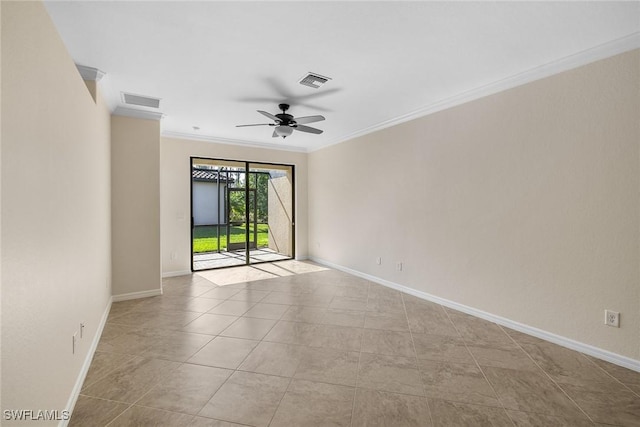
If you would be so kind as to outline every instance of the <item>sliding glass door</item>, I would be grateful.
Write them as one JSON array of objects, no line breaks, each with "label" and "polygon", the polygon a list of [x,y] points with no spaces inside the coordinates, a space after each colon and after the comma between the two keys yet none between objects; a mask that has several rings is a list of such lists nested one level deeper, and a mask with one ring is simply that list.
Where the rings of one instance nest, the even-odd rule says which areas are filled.
[{"label": "sliding glass door", "polygon": [[191,217],[192,271],[259,263],[294,258],[294,167],[290,165],[271,164],[192,157],[191,162]]}]

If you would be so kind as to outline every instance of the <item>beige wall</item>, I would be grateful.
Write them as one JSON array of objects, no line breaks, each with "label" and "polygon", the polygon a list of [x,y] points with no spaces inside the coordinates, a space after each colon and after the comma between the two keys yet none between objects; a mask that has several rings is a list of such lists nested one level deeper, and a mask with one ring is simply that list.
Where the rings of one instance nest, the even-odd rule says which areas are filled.
[{"label": "beige wall", "polygon": [[[295,165],[296,243],[296,258],[306,258],[307,252],[307,154],[295,152],[246,147],[208,142],[168,138],[162,138],[161,143],[160,167],[161,173],[161,232],[162,270],[164,275],[190,271],[190,164],[190,156],[248,161],[281,163]],[[176,259],[171,259],[172,252],[176,255]]]},{"label": "beige wall", "polygon": [[[101,98],[95,103],[82,80],[41,3],[29,2],[2,2],[1,46],[2,162],[1,168],[2,244],[2,409],[65,409],[110,298],[110,126],[110,115]],[[72,355],[72,335],[79,330],[80,322],[85,322],[84,338],[78,340],[76,353]],[[43,426],[58,423],[34,422]]]},{"label": "beige wall", "polygon": [[160,128],[159,121],[117,116],[112,116],[111,139],[112,173],[111,186],[112,208],[112,258],[113,294],[115,298],[137,296],[161,291],[160,241]]},{"label": "beige wall", "polygon": [[[638,360],[640,356],[639,186],[640,102],[640,53],[636,50],[318,151],[309,155],[309,250],[311,256]],[[620,329],[603,325],[604,308],[622,312]],[[397,272],[394,263],[402,261],[404,269]],[[374,263],[379,255],[383,265]]]}]

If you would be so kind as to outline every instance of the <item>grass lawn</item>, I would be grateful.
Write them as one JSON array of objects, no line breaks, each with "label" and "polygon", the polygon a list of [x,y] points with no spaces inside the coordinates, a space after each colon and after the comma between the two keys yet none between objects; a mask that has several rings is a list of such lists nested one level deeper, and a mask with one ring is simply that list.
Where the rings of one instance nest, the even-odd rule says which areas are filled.
[{"label": "grass lawn", "polygon": [[[217,240],[217,226],[195,226],[193,234],[193,249],[194,253],[217,251],[218,247]],[[257,247],[264,247],[268,246],[268,224],[257,224]],[[230,239],[231,243],[240,243],[245,241],[245,227],[244,226],[232,226],[230,230]],[[226,226],[220,226],[220,250],[226,250],[227,244]],[[253,224],[250,224],[250,239],[253,240]]]}]

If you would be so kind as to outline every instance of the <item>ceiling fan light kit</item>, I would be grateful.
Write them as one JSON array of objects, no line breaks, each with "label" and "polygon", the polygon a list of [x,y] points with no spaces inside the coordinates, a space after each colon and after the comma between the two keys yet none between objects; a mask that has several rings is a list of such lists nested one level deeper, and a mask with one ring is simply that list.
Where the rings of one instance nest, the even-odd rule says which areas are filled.
[{"label": "ceiling fan light kit", "polygon": [[279,137],[285,138],[293,133],[293,128],[288,126],[283,125],[279,125],[278,127],[277,125],[274,131],[274,137],[281,136]]},{"label": "ceiling fan light kit", "polygon": [[264,126],[275,126],[275,127],[272,137],[280,137],[285,138],[291,135],[295,130],[307,133],[318,134],[324,133],[319,129],[303,125],[306,124],[326,120],[322,115],[300,117],[296,118],[285,112],[289,109],[289,105],[284,103],[279,105],[279,109],[283,112],[275,115],[265,111],[257,110],[257,112],[274,121],[275,123],[252,124],[242,125],[238,125],[235,127]]}]

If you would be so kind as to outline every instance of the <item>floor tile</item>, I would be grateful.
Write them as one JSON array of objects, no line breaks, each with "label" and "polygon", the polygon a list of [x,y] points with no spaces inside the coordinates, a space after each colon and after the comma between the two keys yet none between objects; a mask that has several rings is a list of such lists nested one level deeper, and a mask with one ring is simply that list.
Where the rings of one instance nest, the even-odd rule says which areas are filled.
[{"label": "floor tile", "polygon": [[258,290],[244,289],[228,298],[230,300],[246,301],[258,303],[267,296],[271,291],[260,291]]},{"label": "floor tile", "polygon": [[464,313],[450,309],[446,309],[452,322],[467,345],[486,346],[488,347],[510,349],[517,348],[515,343],[504,331],[501,327],[494,323],[468,315]]},{"label": "floor tile", "polygon": [[112,338],[105,338],[101,339],[97,347],[97,351],[101,352],[122,354],[131,355],[138,355],[150,348],[153,343],[153,338],[148,336],[142,328],[136,328],[136,329],[126,333],[118,335]]},{"label": "floor tile", "polygon": [[414,347],[410,333],[367,329],[363,332],[362,352],[369,353],[373,353],[389,355],[395,355],[405,357],[415,357]]},{"label": "floor tile", "polygon": [[370,283],[369,288],[369,298],[401,298],[402,293],[395,289],[375,283]]},{"label": "floor tile", "polygon": [[480,366],[486,366],[524,370],[539,371],[540,369],[536,363],[520,348],[516,347],[507,349],[503,348],[496,348],[488,346],[474,346],[470,345],[468,348]]},{"label": "floor tile", "polygon": [[277,304],[292,306],[290,305],[298,305],[302,301],[297,293],[294,294],[286,292],[273,291],[260,302],[264,303]]},{"label": "floor tile", "polygon": [[197,414],[232,373],[233,371],[225,369],[189,364],[184,364],[155,386],[135,404],[176,412],[192,414]]},{"label": "floor tile", "polygon": [[224,300],[208,298],[204,298],[196,297],[187,302],[183,307],[183,310],[187,311],[191,311],[203,313],[207,312],[223,302]]},{"label": "floor tile", "polygon": [[573,402],[542,372],[524,371],[500,368],[483,367],[484,372],[493,387],[505,409],[559,416],[567,416],[573,418],[580,418],[583,414]]},{"label": "floor tile", "polygon": [[591,427],[594,425],[587,417],[573,418],[566,418],[562,416],[556,416],[507,410],[507,413],[515,425],[517,427],[565,427],[569,426],[574,427]]},{"label": "floor tile", "polygon": [[363,331],[362,329],[349,327],[329,325],[317,325],[312,338],[309,344],[312,347],[319,347],[350,351],[360,351],[361,347]]},{"label": "floor tile", "polygon": [[308,306],[313,307],[328,308],[334,297],[330,295],[299,294],[296,298],[296,305]]},{"label": "floor tile", "polygon": [[241,316],[244,314],[254,306],[257,302],[245,301],[237,301],[229,299],[217,305],[207,313],[214,314],[234,316]]},{"label": "floor tile", "polygon": [[370,312],[374,312],[390,314],[404,314],[405,312],[404,305],[401,296],[399,292],[392,296],[380,296],[376,297],[371,295],[371,290],[370,295],[367,301],[366,310]]},{"label": "floor tile", "polygon": [[314,337],[315,331],[315,325],[299,322],[279,321],[269,332],[264,338],[264,341],[284,343],[288,344],[309,345]]},{"label": "floor tile", "polygon": [[601,360],[588,356],[584,356],[597,365],[609,374],[627,386],[640,396],[640,372],[636,372],[626,368]]},{"label": "floor tile", "polygon": [[100,338],[101,342],[111,340],[116,338],[129,332],[139,329],[138,325],[125,325],[114,323],[108,321],[105,325]]},{"label": "floor tile", "polygon": [[426,399],[422,397],[391,393],[376,390],[358,389],[356,392],[352,424],[353,427],[427,427],[432,425],[429,409]]},{"label": "floor tile", "polygon": [[409,328],[407,318],[404,310],[398,313],[388,312],[367,312],[365,319],[364,327],[370,329],[378,329],[403,332],[408,332]]},{"label": "floor tile", "polygon": [[328,309],[319,323],[334,325],[339,326],[362,327],[364,326],[365,318],[365,311],[354,311],[344,310]]},{"label": "floor tile", "polygon": [[268,425],[279,404],[289,384],[290,379],[280,377],[236,371],[216,393],[198,415],[217,419],[260,427]]},{"label": "floor tile", "polygon": [[242,266],[237,268],[203,271],[202,271],[197,274],[219,285],[225,287],[229,285],[240,283],[251,282],[255,280],[268,279],[277,277],[275,275],[251,266]]},{"label": "floor tile", "polygon": [[247,317],[269,319],[279,320],[283,315],[290,307],[286,305],[276,304],[272,304],[260,302],[255,305],[244,314],[243,316]]},{"label": "floor tile", "polygon": [[139,355],[146,357],[171,360],[183,362],[192,356],[205,345],[212,340],[213,337],[209,335],[189,333],[177,331],[167,331],[163,333],[153,336],[153,340],[149,347]]},{"label": "floor tile", "polygon": [[358,371],[357,386],[370,389],[382,390],[392,392],[424,396],[424,388],[414,359],[395,356],[389,356],[374,354],[361,353],[360,358]]},{"label": "floor tile", "polygon": [[214,367],[233,369],[238,367],[258,344],[258,341],[225,337],[220,336],[215,338],[190,358],[186,361],[189,363]]},{"label": "floor tile", "polygon": [[123,412],[130,406],[129,404],[117,402],[80,395],[73,410],[71,418],[68,427],[101,426],[107,424]]},{"label": "floor tile", "polygon": [[350,426],[355,389],[351,387],[307,381],[294,379],[285,394],[269,427],[306,426],[304,427],[327,426],[346,427]]},{"label": "floor tile", "polygon": [[262,341],[255,349],[244,361],[238,369],[240,370],[272,375],[276,375],[288,377],[293,376],[307,348],[300,346],[287,344],[266,342]]},{"label": "floor tile", "polygon": [[405,296],[403,296],[410,329],[413,333],[430,334],[453,336],[458,336],[458,332],[441,306],[437,304],[421,300],[416,301]]},{"label": "floor tile", "polygon": [[108,425],[111,427],[150,426],[159,427],[172,427],[186,425],[192,420],[193,416],[185,414],[170,412],[162,410],[144,407],[134,405],[125,411],[112,422]]},{"label": "floor tile", "polygon": [[133,359],[134,356],[130,355],[113,353],[105,353],[96,351],[91,362],[90,367],[87,373],[83,385],[83,389],[105,376],[110,372],[128,361]]},{"label": "floor tile", "polygon": [[192,420],[188,425],[188,427],[246,427],[246,425],[243,425],[209,418],[196,416]]},{"label": "floor tile", "polygon": [[366,310],[367,306],[367,299],[335,296],[329,305],[329,309],[339,310],[343,310],[362,311]]},{"label": "floor tile", "polygon": [[213,287],[204,285],[194,284],[187,284],[172,286],[168,286],[163,281],[163,295],[184,296],[197,297],[213,289]]},{"label": "floor tile", "polygon": [[337,296],[354,298],[363,299],[367,299],[368,295],[368,286],[342,286],[338,285],[335,295]]},{"label": "floor tile", "polygon": [[295,372],[294,378],[299,379],[324,382],[334,384],[352,386],[356,386],[356,379],[358,368],[359,352],[346,352],[337,350],[321,348],[315,349],[307,349],[303,353],[299,363]]},{"label": "floor tile", "polygon": [[199,317],[201,313],[196,312],[173,310],[165,310],[151,309],[151,311],[141,311],[135,310],[117,318],[117,323],[130,325],[142,328],[146,328],[179,329],[190,322]]},{"label": "floor tile", "polygon": [[117,368],[111,372],[105,377],[83,390],[83,394],[88,396],[129,403],[134,403],[154,385],[168,375],[179,366],[179,362],[173,362],[164,360],[136,357]]},{"label": "floor tile", "polygon": [[421,372],[427,397],[459,402],[499,407],[500,403],[491,387],[478,367],[474,364],[455,363],[449,362],[426,360],[418,360],[419,368]]},{"label": "floor tile", "polygon": [[561,384],[571,384],[576,385],[587,384],[598,382],[602,386],[607,385],[617,388],[617,381],[607,374],[604,370],[600,369],[581,353],[553,344],[546,342],[542,342],[537,344],[522,344],[522,347],[537,364],[550,376],[557,382]]},{"label": "floor tile", "polygon": [[300,322],[309,323],[320,323],[324,317],[328,309],[323,308],[302,306],[282,306],[287,308],[287,310],[281,318],[281,320]]},{"label": "floor tile", "polygon": [[334,270],[294,261],[275,264],[212,272],[163,279],[164,296],[113,303],[70,425],[103,425],[113,420],[113,425],[184,425],[218,427],[249,425],[421,425],[464,425],[571,426],[594,425],[640,425],[640,374],[413,296]]},{"label": "floor tile", "polygon": [[640,426],[640,399],[637,395],[621,385],[616,387],[604,386],[599,382],[596,382],[591,385],[560,384],[561,388],[565,391],[592,420],[599,423],[629,426]]},{"label": "floor tile", "polygon": [[182,328],[183,331],[202,334],[217,335],[238,319],[238,316],[232,316],[226,315],[205,313]]},{"label": "floor tile", "polygon": [[241,317],[219,334],[220,336],[224,336],[249,339],[257,340],[261,340],[272,328],[276,324],[276,320],[244,317]]},{"label": "floor tile", "polygon": [[236,289],[224,287],[218,287],[211,290],[205,293],[200,295],[200,297],[217,299],[221,300],[225,300],[238,293],[242,290],[240,289]]},{"label": "floor tile", "polygon": [[453,402],[436,399],[428,399],[428,401],[433,421],[436,426],[448,427],[471,426],[513,427],[513,425],[505,410],[500,407],[493,407]]},{"label": "floor tile", "polygon": [[460,337],[443,335],[425,334],[412,333],[412,336],[417,356],[420,359],[437,360],[450,362],[469,363],[473,364],[474,360],[463,341]]}]

